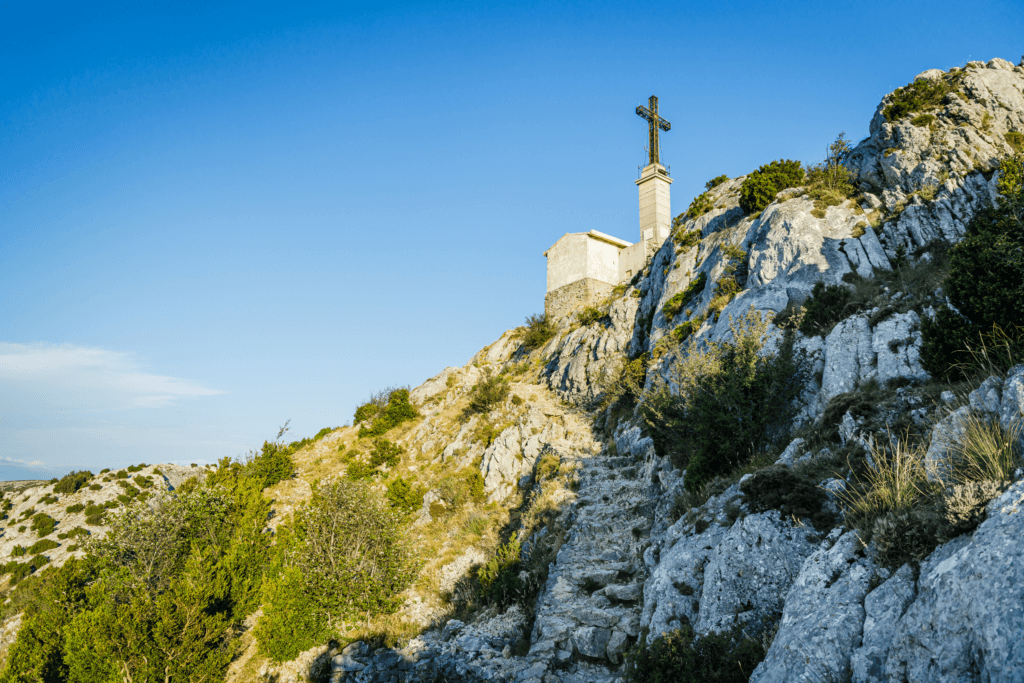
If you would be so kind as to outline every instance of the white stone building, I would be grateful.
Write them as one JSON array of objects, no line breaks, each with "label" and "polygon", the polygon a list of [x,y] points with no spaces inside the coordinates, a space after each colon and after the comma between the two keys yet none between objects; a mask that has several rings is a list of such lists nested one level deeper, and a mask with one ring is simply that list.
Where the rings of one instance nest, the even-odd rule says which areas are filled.
[{"label": "white stone building", "polygon": [[594,305],[608,297],[615,286],[629,282],[635,275],[643,270],[654,253],[669,236],[671,231],[670,185],[672,181],[666,168],[659,163],[652,163],[643,169],[638,180],[640,217],[640,241],[634,244],[597,231],[565,234],[543,254],[547,257],[547,291],[545,299],[545,311],[549,317],[557,318],[569,315],[583,306]]}]

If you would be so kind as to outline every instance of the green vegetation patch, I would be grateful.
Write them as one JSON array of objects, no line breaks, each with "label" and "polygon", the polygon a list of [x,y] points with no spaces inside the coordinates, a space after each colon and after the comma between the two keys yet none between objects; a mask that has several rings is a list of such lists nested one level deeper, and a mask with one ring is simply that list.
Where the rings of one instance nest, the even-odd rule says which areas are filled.
[{"label": "green vegetation patch", "polygon": [[686,211],[685,216],[686,220],[692,220],[711,211],[715,206],[708,192],[704,192],[694,198]]},{"label": "green vegetation patch", "polygon": [[663,305],[662,310],[665,319],[671,321],[695,298],[703,291],[707,281],[707,274],[702,272],[695,279],[690,282],[684,290],[674,295]]},{"label": "green vegetation patch", "polygon": [[484,379],[475,385],[469,393],[469,403],[465,411],[466,415],[485,414],[497,407],[506,399],[510,391],[508,379],[502,374],[495,375],[488,369]]},{"label": "green vegetation patch", "polygon": [[587,306],[576,313],[577,322],[582,326],[588,326],[608,317],[608,314],[595,307]]},{"label": "green vegetation patch", "polygon": [[740,206],[748,215],[763,211],[775,198],[777,194],[783,190],[801,185],[804,179],[804,170],[799,161],[787,160],[777,160],[762,166],[757,170],[751,173],[743,182],[740,189]]},{"label": "green vegetation patch", "polygon": [[[371,402],[363,405],[356,412],[357,422],[373,419],[370,426],[360,426],[358,434],[360,438],[371,436],[380,436],[395,427],[407,421],[418,418],[419,414],[409,401],[409,390],[405,388],[392,390],[388,396],[386,405],[379,406]],[[368,414],[367,409],[372,405],[378,409]]]},{"label": "green vegetation patch", "polygon": [[809,368],[803,356],[794,352],[791,337],[784,340],[777,355],[759,355],[768,323],[752,312],[744,318],[731,324],[732,340],[708,343],[701,348],[690,341],[678,362],[674,364],[668,382],[659,382],[646,392],[640,410],[659,453],[667,453],[677,468],[688,469],[686,487],[693,492],[718,475],[726,473],[757,455],[777,446],[788,437],[778,426],[788,424],[795,413],[793,401],[800,391]]},{"label": "green vegetation patch", "polygon": [[999,198],[996,205],[979,210],[969,222],[965,238],[949,251],[949,270],[943,288],[955,310],[945,305],[938,308],[936,318],[922,317],[922,366],[931,374],[946,377],[965,376],[981,363],[990,363],[998,355],[1004,371],[1024,355],[1024,273],[1024,155],[1018,155],[1004,160],[1000,165]]},{"label": "green vegetation patch", "polygon": [[824,508],[828,497],[816,484],[801,477],[790,468],[782,465],[769,467],[755,472],[739,486],[753,509],[758,512],[774,509],[780,511],[784,518],[793,517],[800,519],[809,518],[818,531],[827,531],[835,526],[836,517]]},{"label": "green vegetation patch", "polygon": [[71,495],[78,491],[82,486],[86,485],[93,476],[91,472],[87,471],[74,471],[61,478],[54,486],[54,492],[66,495]]},{"label": "green vegetation patch", "polygon": [[523,347],[530,351],[541,347],[555,335],[555,328],[552,320],[545,313],[538,315],[531,315],[526,318],[526,324],[521,333],[521,337]]},{"label": "green vegetation patch", "polygon": [[711,190],[728,181],[729,177],[723,174],[715,177],[710,180],[706,182],[705,186],[706,190]]},{"label": "green vegetation patch", "polygon": [[339,480],[314,490],[313,498],[296,512],[293,522],[280,529],[273,562],[274,573],[263,587],[263,617],[256,626],[255,635],[260,652],[276,661],[287,661],[313,646],[339,635],[340,619],[365,617],[367,613],[391,614],[402,604],[397,595],[410,584],[415,575],[416,566],[405,540],[402,525],[403,516],[382,497],[362,483]]},{"label": "green vegetation patch", "polygon": [[52,517],[44,513],[39,513],[33,516],[31,528],[40,538],[44,537],[50,534],[56,529],[57,521]]},{"label": "green vegetation patch", "polygon": [[882,113],[888,123],[894,122],[912,114],[938,108],[944,103],[946,97],[958,89],[960,78],[959,74],[950,74],[938,79],[919,78],[912,83],[897,89],[893,92],[890,103],[883,109]]},{"label": "green vegetation patch", "polygon": [[717,683],[746,683],[750,675],[766,654],[763,644],[745,636],[739,626],[730,631],[697,636],[690,624],[686,623],[682,628],[659,636],[649,646],[642,637],[636,648],[627,655],[626,680],[630,683],[706,683],[710,681]]}]

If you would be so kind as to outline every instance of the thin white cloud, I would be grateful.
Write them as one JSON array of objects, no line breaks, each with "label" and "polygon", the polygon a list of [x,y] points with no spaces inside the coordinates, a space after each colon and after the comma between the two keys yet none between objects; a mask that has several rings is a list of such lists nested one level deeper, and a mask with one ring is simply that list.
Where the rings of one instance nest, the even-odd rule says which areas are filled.
[{"label": "thin white cloud", "polygon": [[209,396],[226,393],[186,379],[150,373],[143,370],[130,354],[100,348],[71,345],[0,343],[0,383],[16,383],[25,388],[30,387],[55,399],[64,399],[80,405],[82,395],[91,397],[90,402],[95,402],[95,408],[132,407],[152,408],[174,405],[180,397]]}]

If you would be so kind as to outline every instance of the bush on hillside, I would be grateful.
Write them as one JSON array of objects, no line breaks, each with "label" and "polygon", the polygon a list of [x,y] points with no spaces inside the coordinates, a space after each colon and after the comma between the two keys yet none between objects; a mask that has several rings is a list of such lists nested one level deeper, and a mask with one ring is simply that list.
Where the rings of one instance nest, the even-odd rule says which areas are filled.
[{"label": "bush on hillside", "polygon": [[692,341],[676,349],[677,360],[672,366],[669,380],[659,382],[646,392],[640,409],[658,451],[669,455],[677,468],[687,469],[686,487],[694,491],[717,475],[725,473],[757,454],[777,445],[787,436],[786,427],[795,414],[794,399],[799,395],[807,370],[804,357],[794,351],[791,339],[785,339],[776,354],[760,355],[768,323],[752,311],[744,318],[731,324],[732,340],[698,345]]},{"label": "bush on hillside", "polygon": [[403,515],[396,511],[378,494],[362,483],[342,479],[317,488],[311,500],[296,512],[294,522],[281,532],[275,576],[264,585],[264,615],[254,631],[260,650],[277,661],[291,659],[337,630],[340,620],[371,613],[386,614],[393,612],[401,605],[397,595],[409,585],[415,574],[415,568],[402,531]]},{"label": "bush on hillside", "polygon": [[259,454],[253,454],[245,464],[247,475],[259,480],[261,488],[268,488],[284,480],[290,479],[295,475],[296,471],[291,449],[280,443],[265,441]]},{"label": "bush on hillside", "polygon": [[400,463],[401,455],[405,452],[403,448],[385,439],[382,438],[375,440],[373,449],[370,453],[370,457],[369,464],[375,468],[386,466],[391,469]]},{"label": "bush on hillside", "polygon": [[884,107],[882,112],[887,122],[891,123],[912,114],[937,108],[942,105],[946,97],[957,89],[959,80],[955,75],[947,75],[939,79],[920,78],[909,84],[897,89],[892,93],[889,104]]},{"label": "bush on hillside", "polygon": [[705,186],[706,190],[711,190],[728,181],[729,177],[723,174],[713,178],[706,182]]},{"label": "bush on hillside", "polygon": [[665,302],[662,308],[663,315],[667,321],[671,321],[694,299],[703,292],[704,287],[707,281],[707,274],[702,272],[688,284],[686,288],[682,291],[677,293]]},{"label": "bush on hillside", "polygon": [[984,342],[983,335],[1002,337],[1018,359],[1024,350],[1024,331],[1020,326],[1024,318],[1024,154],[1003,160],[1000,166],[999,197],[995,205],[978,211],[969,222],[966,237],[949,251],[949,271],[943,288],[954,308],[940,307],[935,318],[922,320],[922,365],[932,374],[944,376],[959,374],[974,361],[974,354]]},{"label": "bush on hillside", "polygon": [[555,335],[555,328],[553,322],[549,318],[546,313],[538,315],[531,315],[526,318],[526,324],[521,334],[522,343],[523,347],[529,350],[533,350],[541,347]]},{"label": "bush on hillside", "polygon": [[508,380],[502,375],[493,375],[488,368],[484,379],[474,386],[469,393],[469,404],[466,409],[467,415],[488,413],[502,403],[508,395],[510,391]]},{"label": "bush on hillside", "polygon": [[[373,416],[372,423],[369,427],[361,426],[358,434],[360,438],[371,436],[380,436],[402,423],[419,417],[419,413],[409,401],[409,389],[401,388],[392,391],[388,397],[387,405]],[[360,414],[358,409],[356,414],[357,420]]]},{"label": "bush on hillside", "polygon": [[577,322],[582,326],[588,326],[595,323],[604,318],[608,317],[608,314],[595,307],[587,306],[576,313]]},{"label": "bush on hillside", "polygon": [[702,233],[698,230],[691,230],[687,231],[677,230],[674,235],[673,238],[679,250],[684,252],[689,250],[700,243],[702,239]]},{"label": "bush on hillside", "polygon": [[693,198],[685,214],[685,220],[692,220],[710,211],[714,208],[714,204],[708,192],[707,191]]},{"label": "bush on hillside", "polygon": [[401,477],[398,477],[388,485],[386,492],[386,497],[390,505],[395,509],[403,513],[409,513],[421,506],[423,497],[426,492],[425,487],[416,485],[412,482],[407,481]]},{"label": "bush on hillside", "polygon": [[819,218],[825,218],[827,207],[840,205],[847,199],[855,194],[856,190],[852,183],[853,173],[843,164],[853,150],[842,131],[827,149],[825,161],[811,165],[807,170],[806,183],[809,197],[814,200],[814,208],[811,213]]},{"label": "bush on hillside", "polygon": [[38,513],[33,516],[31,528],[40,538],[44,537],[52,533],[56,529],[57,522],[54,518],[44,513]]},{"label": "bush on hillside", "polygon": [[799,331],[807,336],[815,335],[826,336],[836,324],[853,312],[849,306],[852,294],[848,287],[838,284],[827,284],[820,281],[815,283],[810,296],[805,303],[803,316],[799,325]]},{"label": "bush on hillside", "polygon": [[92,478],[92,473],[88,471],[74,471],[61,478],[54,486],[54,492],[66,495],[70,495],[76,492]]},{"label": "bush on hillside", "polygon": [[743,182],[740,189],[740,207],[748,214],[757,213],[764,210],[781,190],[799,186],[804,181],[804,171],[799,161],[785,160],[778,160],[762,166],[756,171],[752,172]]},{"label": "bush on hillside", "polygon": [[649,646],[642,637],[635,649],[627,655],[626,680],[631,683],[746,683],[754,669],[766,655],[763,644],[746,637],[738,626],[731,631],[697,636],[688,622],[680,629],[660,635]]}]

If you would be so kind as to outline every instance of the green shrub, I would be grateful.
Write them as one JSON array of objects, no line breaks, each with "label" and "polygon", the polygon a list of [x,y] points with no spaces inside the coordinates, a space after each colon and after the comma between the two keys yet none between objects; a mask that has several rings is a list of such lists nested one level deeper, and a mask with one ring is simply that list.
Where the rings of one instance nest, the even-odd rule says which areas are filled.
[{"label": "green shrub", "polygon": [[360,460],[355,460],[346,466],[346,478],[356,481],[369,479],[379,474],[379,469]]},{"label": "green shrub", "polygon": [[68,506],[65,511],[70,514],[75,514],[84,510],[86,505],[79,503]]},{"label": "green shrub", "polygon": [[728,181],[729,177],[723,174],[712,179],[706,182],[705,186],[706,190],[711,190]]},{"label": "green shrub", "polygon": [[371,427],[361,426],[358,434],[360,438],[371,436],[379,436],[402,423],[419,417],[419,414],[409,401],[409,393],[408,389],[403,388],[392,391],[389,396],[387,405],[374,417]]},{"label": "green shrub", "polygon": [[1024,186],[1024,155],[1005,159],[1000,165],[999,198],[996,205],[979,210],[969,222],[965,238],[949,251],[949,271],[944,286],[946,294],[958,313],[945,306],[939,307],[935,320],[923,319],[922,324],[922,365],[932,374],[947,377],[965,372],[975,359],[975,354],[983,342],[983,335],[1001,336],[1012,352],[1018,355],[1024,351],[1024,337],[1020,325],[1024,317]]},{"label": "green shrub", "polygon": [[87,487],[91,490],[97,491],[102,489],[102,486],[98,484],[92,484]]},{"label": "green shrub", "polygon": [[41,538],[47,536],[55,530],[57,522],[54,518],[44,513],[38,513],[32,517],[32,530]]},{"label": "green shrub", "polygon": [[922,114],[915,117],[911,120],[912,125],[919,127],[927,127],[935,120],[935,116],[930,114]]},{"label": "green shrub", "polygon": [[604,318],[605,318],[609,315],[594,307],[588,306],[576,313],[577,322],[582,326],[588,326],[595,323]]},{"label": "green shrub", "polygon": [[671,321],[695,298],[702,292],[707,281],[707,274],[702,272],[696,278],[691,281],[683,291],[679,292],[666,301],[662,308],[663,314],[666,320]]},{"label": "green shrub", "polygon": [[786,438],[786,426],[795,414],[793,401],[800,392],[807,369],[805,359],[793,350],[792,340],[787,338],[775,355],[760,355],[768,323],[752,311],[744,318],[731,324],[732,340],[720,342],[709,342],[701,348],[691,342],[677,351],[680,360],[673,365],[669,380],[658,382],[646,392],[640,410],[659,453],[670,456],[676,468],[687,469],[686,487],[693,492],[717,475],[725,473],[757,454],[777,445]]},{"label": "green shrub", "polygon": [[296,470],[292,455],[296,449],[277,442],[270,442],[264,441],[259,454],[252,455],[244,465],[246,475],[252,477],[261,482],[261,488],[268,488],[295,476]]},{"label": "green shrub", "polygon": [[546,313],[538,315],[531,315],[526,318],[526,324],[521,335],[523,347],[529,350],[540,348],[555,335],[555,328],[553,322],[548,317]]},{"label": "green shrub", "polygon": [[494,556],[477,570],[477,580],[481,589],[481,596],[485,604],[493,604],[503,609],[519,601],[520,597],[525,594],[528,589],[519,577],[521,549],[519,541],[514,538],[507,543],[499,547]]},{"label": "green shrub", "polygon": [[681,251],[688,251],[701,242],[702,238],[702,233],[698,230],[683,231],[679,230],[674,235],[673,239]]},{"label": "green shrub", "polygon": [[92,478],[92,473],[88,471],[74,471],[61,478],[54,486],[54,492],[66,495],[70,495],[76,492]]},{"label": "green shrub", "polygon": [[708,192],[704,192],[694,198],[686,211],[685,216],[685,220],[692,220],[710,211],[714,208],[714,204]]},{"label": "green shrub", "polygon": [[773,466],[757,471],[739,486],[754,511],[760,512],[773,509],[781,511],[784,518],[794,517],[798,519],[809,518],[819,531],[826,531],[835,525],[835,516],[824,509],[828,496],[815,484],[799,476],[786,466]]},{"label": "green shrub", "polygon": [[[413,579],[416,568],[404,539],[401,515],[366,485],[346,480],[339,480],[315,489],[312,499],[296,512],[293,524],[283,532],[283,571],[264,586],[264,612],[275,616],[261,619],[255,634],[261,650],[276,659],[293,658],[297,652],[308,648],[311,640],[322,639],[341,618],[364,617],[369,612],[386,615],[393,612],[402,604],[397,596]],[[301,639],[300,643],[278,642],[288,632]]]},{"label": "green shrub", "polygon": [[438,494],[448,507],[453,510],[467,503],[483,503],[485,499],[484,486],[484,480],[478,469],[471,466],[440,480],[436,486]]},{"label": "green shrub", "polygon": [[856,190],[852,184],[852,173],[844,164],[852,149],[845,137],[845,133],[841,132],[827,150],[825,159],[822,163],[812,165],[807,169],[806,183],[808,190],[806,195],[815,201],[812,215],[825,219],[827,207],[840,205],[847,199],[855,194]]},{"label": "green shrub", "polygon": [[471,389],[469,396],[469,403],[465,411],[467,415],[488,413],[502,403],[508,395],[510,391],[508,380],[503,375],[493,375],[488,368],[485,378]]},{"label": "green shrub", "polygon": [[426,492],[425,487],[415,485],[413,482],[407,481],[401,477],[398,477],[388,485],[386,492],[386,497],[390,505],[395,509],[406,514],[420,507],[422,503],[423,496]]},{"label": "green shrub", "polygon": [[374,448],[370,453],[370,465],[375,468],[384,465],[390,468],[397,466],[400,463],[401,455],[405,452],[403,448],[385,439],[377,439],[374,444]]},{"label": "green shrub", "polygon": [[265,583],[263,594],[263,616],[257,624],[254,632],[259,653],[277,662],[288,661],[296,658],[301,653],[326,641],[330,636],[329,620],[307,586],[301,570],[294,565],[283,569],[280,575]]},{"label": "green shrub", "polygon": [[958,78],[948,75],[940,79],[931,79],[921,78],[906,86],[897,89],[893,92],[890,103],[881,111],[887,122],[893,122],[915,113],[937,108],[941,106],[947,95],[955,91],[959,82]]},{"label": "green shrub", "polygon": [[11,552],[11,557],[20,557],[26,555],[27,551],[26,548],[20,545],[15,545]]},{"label": "green shrub", "polygon": [[799,327],[800,332],[808,336],[815,335],[826,336],[835,325],[853,312],[848,306],[851,299],[851,290],[843,285],[835,284],[828,284],[818,281],[814,286],[810,296],[805,304],[805,311]]},{"label": "green shrub", "polygon": [[42,539],[35,543],[26,550],[29,555],[36,555],[49,550],[59,547],[59,543],[50,539]]},{"label": "green shrub", "polygon": [[659,636],[648,646],[642,638],[636,649],[627,654],[626,680],[631,683],[746,683],[754,669],[764,657],[766,653],[761,643],[745,637],[738,626],[731,631],[697,637],[689,624],[685,624],[682,628]]},{"label": "green shrub", "polygon": [[799,161],[785,160],[778,160],[762,166],[747,177],[742,184],[740,190],[740,207],[748,214],[756,213],[762,211],[774,200],[776,195],[782,190],[798,186],[804,181],[804,171]]},{"label": "green shrub", "polygon": [[1024,154],[1024,133],[1016,131],[1010,131],[1005,134],[1004,137],[1007,143],[1014,149],[1017,154]]},{"label": "green shrub", "polygon": [[313,437],[313,441],[317,441],[339,428],[333,427],[335,428],[329,427],[325,427],[318,431],[316,435]]}]

